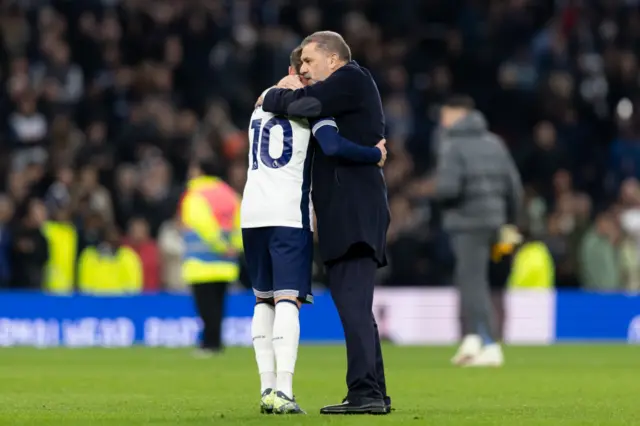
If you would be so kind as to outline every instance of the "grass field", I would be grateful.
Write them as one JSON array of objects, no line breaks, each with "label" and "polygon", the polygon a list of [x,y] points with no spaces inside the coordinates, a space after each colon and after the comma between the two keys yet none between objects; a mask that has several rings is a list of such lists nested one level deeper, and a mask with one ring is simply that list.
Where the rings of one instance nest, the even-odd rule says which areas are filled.
[{"label": "grass field", "polygon": [[320,406],[338,401],[345,395],[344,380],[345,355],[342,347],[308,347],[302,347],[294,386],[300,405],[310,413],[304,417],[260,416],[257,409],[258,385],[252,351],[248,349],[231,349],[223,356],[211,359],[192,359],[189,351],[164,349],[0,349],[0,425],[130,426],[139,425],[390,425],[555,425],[640,425],[640,346],[562,346],[531,348],[519,347],[507,348],[507,366],[501,369],[458,369],[447,365],[453,348],[385,348],[390,393],[396,410],[389,416],[325,417],[318,414]]}]

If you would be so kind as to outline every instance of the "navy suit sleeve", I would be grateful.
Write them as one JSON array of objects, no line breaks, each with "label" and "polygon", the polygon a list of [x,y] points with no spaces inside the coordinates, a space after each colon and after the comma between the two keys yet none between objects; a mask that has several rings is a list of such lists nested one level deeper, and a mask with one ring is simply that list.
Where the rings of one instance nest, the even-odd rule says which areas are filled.
[{"label": "navy suit sleeve", "polygon": [[310,123],[312,127],[312,132],[325,155],[338,157],[360,163],[377,164],[381,159],[382,153],[377,147],[371,147],[361,146],[339,135],[337,126],[334,120],[330,118],[325,118]]},{"label": "navy suit sleeve", "polygon": [[362,85],[359,77],[363,74],[358,70],[347,65],[335,72],[325,80],[297,90],[272,88],[268,91],[263,100],[263,110],[276,114],[310,118],[337,116],[349,112],[358,107],[361,96],[359,96],[359,89]]}]

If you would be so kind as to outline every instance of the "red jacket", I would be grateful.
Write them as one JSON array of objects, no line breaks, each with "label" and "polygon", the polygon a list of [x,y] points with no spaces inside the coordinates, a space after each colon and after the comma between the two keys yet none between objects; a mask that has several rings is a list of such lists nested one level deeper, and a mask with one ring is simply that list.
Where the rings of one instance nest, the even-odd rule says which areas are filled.
[{"label": "red jacket", "polygon": [[129,240],[125,240],[124,244],[133,249],[139,256],[142,264],[143,274],[143,288],[144,292],[156,292],[161,290],[160,273],[160,262],[159,251],[156,242],[152,240],[139,244],[132,244]]}]

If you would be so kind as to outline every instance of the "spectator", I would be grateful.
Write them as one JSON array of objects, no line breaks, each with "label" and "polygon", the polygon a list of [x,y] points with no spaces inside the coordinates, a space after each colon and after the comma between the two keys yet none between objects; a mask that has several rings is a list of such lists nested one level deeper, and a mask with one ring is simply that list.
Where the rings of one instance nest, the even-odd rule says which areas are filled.
[{"label": "spectator", "polygon": [[581,269],[581,280],[584,287],[591,290],[606,290],[608,291],[620,289],[622,282],[621,278],[620,261],[618,253],[618,245],[620,241],[620,234],[613,219],[609,213],[604,213],[599,215],[594,226],[586,235],[582,243],[580,254],[582,268]]},{"label": "spectator", "polygon": [[125,246],[121,245],[119,232],[114,227],[108,227],[101,242],[96,246],[86,247],[79,256],[78,267],[78,282],[79,290],[85,294],[104,295],[127,295],[140,293],[143,289],[143,271],[139,257],[133,250]]},{"label": "spectator", "polygon": [[554,198],[553,189],[553,183],[552,179],[560,169],[566,167],[566,160],[565,155],[562,151],[557,142],[557,134],[554,125],[546,120],[537,124],[534,129],[533,144],[529,149],[525,148],[523,155],[519,162],[519,166],[523,173],[523,183],[532,185],[536,190],[540,194],[546,199],[548,203],[552,203]]},{"label": "spectator", "polygon": [[45,202],[49,211],[53,211],[59,208],[66,208],[71,207],[71,196],[72,186],[74,179],[74,173],[72,169],[68,167],[62,167],[56,174],[56,179],[49,187],[45,196]]},{"label": "spectator", "polygon": [[24,214],[18,215],[24,219],[17,225],[12,235],[12,260],[13,278],[12,287],[18,289],[41,290],[43,285],[45,276],[45,266],[48,260],[49,253],[47,240],[40,229],[47,219],[46,208],[42,202],[36,199],[30,199],[24,207]]},{"label": "spectator", "polygon": [[36,87],[49,84],[55,85],[57,92],[56,101],[65,106],[73,106],[79,102],[84,90],[84,77],[81,68],[77,65],[70,62],[70,48],[66,43],[56,40],[52,44],[48,57],[44,62],[35,66],[33,72],[33,80]]},{"label": "spectator", "polygon": [[638,247],[640,247],[640,183],[635,178],[631,178],[624,181],[621,188],[620,196],[623,209],[620,216],[620,221],[622,229],[625,233],[631,237]]},{"label": "spectator", "polygon": [[49,253],[47,268],[47,277],[44,288],[50,292],[58,294],[71,294],[75,289],[75,277],[78,246],[78,235],[75,227],[71,221],[71,212],[70,205],[64,205],[54,209],[50,220],[45,223],[43,228],[45,237],[47,238]]},{"label": "spectator", "polygon": [[[376,80],[386,112],[389,156],[385,170],[394,217],[388,242],[392,263],[385,283],[439,285],[450,281],[452,260],[437,212],[426,192],[438,139],[435,120],[441,101],[453,92],[469,92],[488,119],[491,130],[502,136],[517,159],[527,188],[527,225],[532,235],[546,242],[557,263],[557,281],[560,286],[580,286],[580,252],[585,230],[591,226],[591,210],[610,211],[622,183],[620,223],[624,235],[618,248],[626,288],[637,288],[635,266],[640,248],[640,231],[635,224],[640,198],[624,179],[640,179],[640,116],[636,6],[626,1],[608,2],[605,14],[598,2],[542,2],[531,9],[531,1],[494,1],[424,2],[397,0],[391,7],[380,2],[343,1],[339,2],[255,2],[247,9],[234,2],[138,2],[131,0],[79,2],[0,2],[0,139],[9,143],[0,144],[1,191],[18,207],[32,198],[44,199],[51,214],[71,200],[70,211],[81,248],[98,244],[98,231],[109,222],[125,230],[133,217],[143,217],[149,224],[152,238],[158,237],[161,225],[172,219],[191,158],[216,155],[223,167],[222,176],[239,192],[244,185],[246,166],[246,119],[259,93],[285,73],[290,52],[303,36],[323,27],[343,32],[357,61],[368,68]],[[22,217],[15,215],[13,222],[23,227]],[[21,275],[20,266],[12,264],[12,272]],[[406,227],[417,232],[397,231]]]},{"label": "spectator", "polygon": [[99,173],[100,181],[107,182],[113,179],[111,171],[114,165],[115,158],[113,145],[108,143],[107,136],[107,131],[106,124],[101,121],[93,121],[87,128],[87,139],[86,144],[79,150],[76,161],[80,164],[91,164],[95,166]]},{"label": "spectator", "polygon": [[143,282],[143,288],[145,292],[156,292],[160,290],[160,261],[158,247],[150,235],[149,225],[145,219],[137,217],[133,217],[129,222],[128,233],[124,244],[134,250],[137,254],[140,260],[142,266]]},{"label": "spectator", "polygon": [[635,242],[629,238],[625,238],[621,243],[619,251],[621,266],[621,274],[624,289],[631,292],[640,292],[640,252]]},{"label": "spectator", "polygon": [[7,288],[11,285],[11,274],[12,270],[11,257],[11,220],[13,216],[13,212],[14,208],[12,200],[4,194],[0,194],[0,289]]},{"label": "spectator", "polygon": [[48,134],[48,124],[45,116],[37,110],[36,98],[34,94],[29,93],[24,95],[19,101],[17,109],[9,118],[9,127],[10,133],[18,149],[24,149],[36,147],[43,144]]},{"label": "spectator", "polygon": [[137,213],[137,209],[139,205],[139,197],[137,189],[139,174],[134,166],[129,164],[122,164],[116,171],[116,179],[114,192],[116,224],[123,229],[125,228],[129,219]]},{"label": "spectator", "polygon": [[166,161],[159,159],[155,159],[143,168],[142,180],[140,184],[140,208],[139,213],[145,217],[149,222],[152,235],[157,238],[159,229],[162,223],[173,216],[177,208],[177,203],[180,196],[180,190],[173,183],[170,169]]},{"label": "spectator", "polygon": [[111,196],[105,187],[101,186],[98,180],[98,170],[93,166],[85,166],[80,171],[79,181],[74,189],[74,194],[75,204],[82,203],[86,203],[89,209],[100,213],[108,223],[112,223],[114,218]]},{"label": "spectator", "polygon": [[525,236],[526,240],[514,258],[511,275],[508,284],[510,288],[531,289],[548,289],[553,288],[555,281],[555,269],[553,259],[550,252],[544,243],[531,235]]},{"label": "spectator", "polygon": [[391,283],[404,286],[411,285],[420,285],[421,283],[415,281],[415,277],[421,276],[419,270],[421,266],[417,261],[415,256],[410,255],[411,251],[422,250],[427,250],[424,246],[424,240],[419,229],[420,222],[417,213],[411,209],[410,203],[408,199],[403,197],[397,197],[393,199],[390,207],[392,216],[396,218],[390,225],[388,233],[388,242],[390,245],[389,256],[389,260],[393,267],[393,273],[386,279]]},{"label": "spectator", "polygon": [[57,115],[53,120],[51,128],[51,144],[50,151],[51,155],[50,162],[55,169],[64,165],[73,165],[76,159],[77,154],[84,142],[84,135],[67,115]]},{"label": "spectator", "polygon": [[158,242],[162,266],[161,270],[162,276],[161,280],[167,290],[181,292],[187,291],[187,287],[182,277],[182,256],[184,252],[182,237],[176,217],[162,223],[159,231]]}]

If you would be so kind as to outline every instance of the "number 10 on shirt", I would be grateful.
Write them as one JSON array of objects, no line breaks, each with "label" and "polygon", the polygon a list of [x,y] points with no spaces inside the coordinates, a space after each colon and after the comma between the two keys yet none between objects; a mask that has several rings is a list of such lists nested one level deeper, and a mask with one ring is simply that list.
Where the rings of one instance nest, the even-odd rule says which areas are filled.
[{"label": "number 10 on shirt", "polygon": [[[265,124],[261,131],[262,119],[256,119],[251,122],[252,136],[252,147],[251,170],[257,170],[259,166],[258,163],[258,150],[259,150],[261,162],[266,166],[273,169],[283,167],[289,163],[292,157],[293,149],[293,130],[289,121],[284,118],[275,116],[269,119]],[[269,149],[271,138],[271,130],[276,126],[282,127],[283,141],[283,147],[282,154],[277,158],[270,157]]]}]

